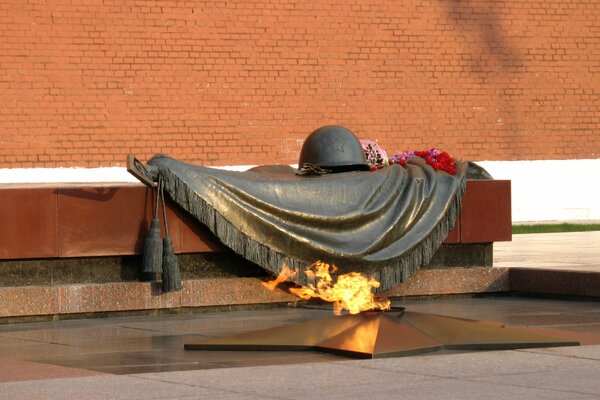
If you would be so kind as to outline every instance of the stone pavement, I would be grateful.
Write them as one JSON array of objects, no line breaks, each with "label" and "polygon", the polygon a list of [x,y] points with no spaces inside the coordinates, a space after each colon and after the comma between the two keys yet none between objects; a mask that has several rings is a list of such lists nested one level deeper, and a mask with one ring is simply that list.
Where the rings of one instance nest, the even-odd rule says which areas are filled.
[{"label": "stone pavement", "polygon": [[382,399],[554,399],[598,399],[600,395],[600,382],[598,378],[600,359],[600,346],[441,355],[362,361],[345,361],[308,364],[265,366],[126,375],[104,375],[3,383],[0,387],[1,399],[257,399],[350,399],[367,398],[371,400]]},{"label": "stone pavement", "polygon": [[[483,297],[450,297],[404,300],[396,303],[410,310],[499,322],[511,326],[531,326],[572,331],[584,337],[586,346],[485,352],[444,352],[418,356],[375,360],[351,360],[339,356],[314,352],[244,352],[184,351],[182,344],[201,337],[215,337],[329,316],[331,311],[322,307],[249,309],[205,313],[142,315],[0,325],[0,399],[304,399],[308,398],[331,399],[363,398],[368,396],[370,400],[399,398],[422,399],[438,398],[463,399],[599,399],[600,394],[600,302],[596,299],[558,299],[510,296],[487,296]],[[497,263],[512,263],[531,268],[547,268],[549,260],[566,268],[587,265],[587,260],[600,260],[600,246],[589,245],[597,242],[599,233],[535,235],[530,241],[523,235],[496,253]],[[596,263],[585,270],[600,272],[600,263]]]},{"label": "stone pavement", "polygon": [[494,267],[524,268],[538,268],[562,270],[570,270],[600,272],[600,231],[592,231],[589,232],[553,233],[537,234],[526,234],[512,235],[512,242],[500,242],[494,243]]}]

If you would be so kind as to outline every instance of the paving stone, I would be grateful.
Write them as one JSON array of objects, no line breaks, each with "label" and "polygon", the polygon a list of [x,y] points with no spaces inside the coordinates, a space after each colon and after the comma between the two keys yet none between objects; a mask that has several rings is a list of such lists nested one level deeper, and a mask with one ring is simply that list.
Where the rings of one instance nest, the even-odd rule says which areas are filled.
[{"label": "paving stone", "polygon": [[511,375],[497,376],[493,376],[482,378],[476,378],[478,381],[498,384],[551,390],[584,395],[596,396],[596,398],[600,398],[600,382],[598,379],[600,368],[600,361],[596,361],[584,363],[570,361],[559,366],[557,364],[555,371],[547,371],[536,373],[523,373]]},{"label": "paving stone", "polygon": [[[431,381],[421,382],[415,385],[394,388],[376,388],[374,392],[369,395],[369,400],[388,400],[392,398],[404,398],[414,400],[449,399],[472,400],[512,400],[516,399],[523,400],[562,400],[566,399],[575,400],[591,400],[597,398],[594,396],[575,392],[550,390],[506,384],[499,384],[487,382],[476,382],[457,379],[438,379]],[[327,399],[341,399],[341,396],[327,397]]]},{"label": "paving stone", "polygon": [[341,362],[336,364],[328,363],[224,369],[153,374],[143,374],[145,378],[191,385],[200,384],[214,389],[231,390],[258,395],[289,399],[304,399],[308,396],[322,398],[339,393],[349,394],[356,398],[367,395],[370,388],[392,382],[398,385],[412,385],[419,381],[431,381],[431,378],[412,374],[400,374],[396,372],[364,368],[354,364]]},{"label": "paving stone", "polygon": [[599,259],[600,239],[600,230],[590,232],[580,232],[512,235],[512,242],[498,242],[494,244],[494,267],[523,268],[540,268],[566,270],[574,270],[596,272],[600,271]]},{"label": "paving stone", "polygon": [[525,352],[538,353],[544,354],[557,355],[565,357],[572,357],[588,359],[596,360],[600,360],[600,346],[578,346],[574,347],[554,348],[520,350]]},{"label": "paving stone", "polygon": [[[561,352],[566,348],[554,348],[552,352],[545,353],[530,351],[513,350],[507,351],[469,352],[455,354],[432,354],[418,357],[396,358],[373,360],[368,364],[368,368],[375,368],[381,370],[418,374],[432,377],[455,378],[468,378],[472,379],[479,378],[511,376],[518,374],[542,374],[553,373],[564,369],[568,371],[600,368],[600,364],[595,360],[577,359]],[[600,351],[600,346],[585,346],[578,349],[590,348],[592,352]]]},{"label": "paving stone", "polygon": [[229,392],[208,389],[200,386],[181,385],[173,384],[168,382],[154,381],[131,376],[104,375],[91,377],[41,380],[33,382],[12,382],[0,384],[0,391],[3,400],[45,400],[49,399],[58,400],[69,400],[76,399],[80,400],[125,399],[130,400],[208,398],[212,399],[233,398]]}]

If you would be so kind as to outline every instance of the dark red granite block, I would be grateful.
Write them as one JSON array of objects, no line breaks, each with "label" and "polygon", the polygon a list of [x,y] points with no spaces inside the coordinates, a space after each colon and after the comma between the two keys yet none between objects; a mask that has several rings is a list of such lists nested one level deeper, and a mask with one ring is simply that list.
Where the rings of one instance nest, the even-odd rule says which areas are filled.
[{"label": "dark red granite block", "polygon": [[57,232],[57,188],[20,188],[18,189],[0,189],[0,259],[40,258],[58,257]]},{"label": "dark red granite block", "polygon": [[[138,254],[143,252],[144,243],[156,204],[154,193],[144,186],[134,185],[130,186],[61,188],[58,193],[58,244],[60,257],[105,256]],[[167,198],[167,218],[169,234],[176,252],[203,252],[221,250],[219,242],[203,227],[175,205]],[[162,206],[159,205],[159,217],[161,229],[161,236],[165,236],[165,227]]]},{"label": "dark red granite block", "polygon": [[[155,199],[151,190],[142,185],[132,184],[84,186],[80,184],[75,186],[49,187],[20,187],[0,190],[0,215],[2,223],[0,230],[0,259],[9,259],[130,255],[141,253],[155,204]],[[463,200],[461,215],[444,243],[484,243],[511,240],[510,181],[470,180],[467,184],[467,191]],[[177,253],[191,253],[221,251],[223,247],[220,242],[209,230],[167,199],[168,209],[169,233]],[[161,215],[161,228],[164,232],[164,223]]]},{"label": "dark red granite block", "polygon": [[143,186],[64,188],[59,190],[58,199],[59,253],[61,257],[121,255],[139,253],[143,248],[143,242],[146,234],[153,205],[150,190]]},{"label": "dark red granite block", "polygon": [[460,243],[487,243],[499,241],[510,241],[512,237],[511,194],[511,182],[507,180],[468,180],[466,192],[462,200]]}]

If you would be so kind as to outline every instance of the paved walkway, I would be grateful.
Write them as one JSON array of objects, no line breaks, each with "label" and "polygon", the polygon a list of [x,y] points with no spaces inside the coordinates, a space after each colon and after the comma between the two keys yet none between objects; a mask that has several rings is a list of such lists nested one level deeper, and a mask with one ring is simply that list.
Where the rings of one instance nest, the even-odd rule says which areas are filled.
[{"label": "paved walkway", "polygon": [[600,272],[600,230],[590,232],[555,233],[537,234],[525,234],[513,235],[511,242],[502,242],[494,243],[494,267],[529,268],[560,269]]},{"label": "paved walkway", "polygon": [[[576,300],[504,297],[430,299],[398,302],[410,310],[498,322],[510,326],[529,326],[573,331],[584,337],[588,346],[484,352],[452,352],[379,360],[351,360],[338,356],[314,352],[204,352],[183,350],[182,344],[201,337],[215,337],[329,316],[331,311],[317,308],[284,308],[170,315],[136,316],[0,325],[0,399],[304,399],[308,398],[331,399],[369,398],[369,400],[405,398],[410,399],[599,399],[600,392],[600,302],[596,300]],[[578,234],[518,235],[512,243],[496,244],[496,265],[535,268],[581,268],[599,272],[600,256],[599,233]]]},{"label": "paved walkway", "polygon": [[48,379],[36,381],[3,383],[0,387],[0,394],[3,400],[16,399],[219,399],[367,399],[371,400],[408,399],[414,400],[425,399],[582,399],[597,400],[600,396],[600,383],[598,379],[600,360],[600,346],[572,348],[494,352],[414,357],[365,361],[351,361],[190,371],[128,375],[105,375],[71,378]]}]

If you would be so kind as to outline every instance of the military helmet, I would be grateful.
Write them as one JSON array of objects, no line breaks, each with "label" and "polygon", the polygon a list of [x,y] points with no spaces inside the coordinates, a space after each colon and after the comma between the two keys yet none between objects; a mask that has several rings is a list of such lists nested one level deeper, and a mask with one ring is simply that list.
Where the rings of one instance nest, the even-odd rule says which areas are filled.
[{"label": "military helmet", "polygon": [[370,168],[366,160],[364,152],[360,142],[356,136],[351,131],[344,127],[333,125],[327,125],[319,128],[312,132],[306,139],[302,147],[299,160],[299,169],[302,169],[307,164],[335,172],[360,171],[368,171]]}]

